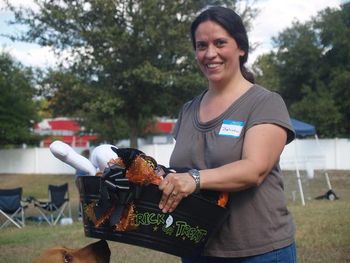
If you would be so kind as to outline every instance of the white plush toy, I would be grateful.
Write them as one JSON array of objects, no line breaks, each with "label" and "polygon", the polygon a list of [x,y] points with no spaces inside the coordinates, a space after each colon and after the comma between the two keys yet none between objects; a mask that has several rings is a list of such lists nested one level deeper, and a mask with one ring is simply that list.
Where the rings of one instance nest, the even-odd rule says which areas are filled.
[{"label": "white plush toy", "polygon": [[88,159],[81,155],[77,153],[67,144],[60,141],[54,141],[54,142],[50,144],[50,150],[55,157],[67,164],[78,170],[84,171],[85,172],[89,175],[95,176],[96,172],[96,168],[94,166]]},{"label": "white plush toy", "polygon": [[103,172],[106,167],[108,166],[108,162],[119,157],[118,156],[112,149],[113,148],[111,147],[116,148],[116,146],[108,144],[102,144],[104,145],[97,146],[92,152],[91,157],[91,161],[94,166],[99,169],[100,172]]}]

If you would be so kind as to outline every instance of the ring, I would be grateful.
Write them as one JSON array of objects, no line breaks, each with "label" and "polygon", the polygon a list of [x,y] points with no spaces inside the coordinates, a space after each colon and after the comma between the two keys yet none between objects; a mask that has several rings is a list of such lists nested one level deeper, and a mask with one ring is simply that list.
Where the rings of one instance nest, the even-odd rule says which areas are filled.
[{"label": "ring", "polygon": [[173,192],[172,191],[171,196],[176,197],[178,193],[177,192]]}]

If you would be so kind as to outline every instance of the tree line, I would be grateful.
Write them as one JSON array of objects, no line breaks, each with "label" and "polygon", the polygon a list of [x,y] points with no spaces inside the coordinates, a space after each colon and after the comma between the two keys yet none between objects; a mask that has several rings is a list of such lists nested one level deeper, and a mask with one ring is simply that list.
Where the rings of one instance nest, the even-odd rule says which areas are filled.
[{"label": "tree line", "polygon": [[[223,4],[232,8],[242,15],[247,28],[251,27],[257,12],[253,5],[242,6],[240,1],[189,1],[95,0],[72,0],[50,1],[37,1],[38,8],[34,10],[6,5],[15,14],[13,23],[25,25],[30,29],[20,36],[9,36],[17,40],[37,43],[41,46],[52,46],[61,57],[62,64],[42,72],[35,72],[22,66],[5,54],[1,54],[0,59],[8,62],[11,67],[1,69],[0,76],[1,99],[0,114],[0,146],[28,141],[32,122],[44,116],[49,117],[61,116],[78,117],[86,128],[99,134],[101,140],[113,143],[122,138],[129,137],[133,147],[137,146],[136,142],[137,136],[142,136],[146,126],[159,116],[176,117],[181,105],[205,88],[206,84],[197,67],[189,36],[189,25],[199,10],[210,4]],[[259,57],[252,67],[258,83],[281,94],[285,100],[293,117],[315,124],[322,137],[349,135],[350,116],[348,88],[350,58],[347,51],[350,46],[349,35],[350,14],[348,5],[343,5],[341,9],[326,9],[306,23],[294,23],[274,38],[275,50]],[[13,106],[15,102],[10,103],[9,95],[12,91],[24,89],[17,96],[23,96],[22,105]],[[24,79],[20,82],[9,84],[15,70]],[[19,110],[26,113],[20,118],[12,118],[8,112],[12,110],[12,114]],[[23,127],[24,132],[16,134],[16,127]],[[6,119],[6,125],[1,124]]]},{"label": "tree line", "polygon": [[253,66],[258,82],[279,92],[285,100],[292,116],[315,125],[318,133],[322,137],[349,137],[350,133],[350,52],[350,3],[341,5],[341,9],[332,9],[328,8],[318,13],[316,17],[304,23],[296,22],[273,38],[274,50],[259,57]]}]

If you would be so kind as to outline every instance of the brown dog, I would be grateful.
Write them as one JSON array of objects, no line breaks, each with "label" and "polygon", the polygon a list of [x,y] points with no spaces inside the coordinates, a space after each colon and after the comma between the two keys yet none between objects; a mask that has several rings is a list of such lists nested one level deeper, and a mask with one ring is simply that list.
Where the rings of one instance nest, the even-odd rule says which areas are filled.
[{"label": "brown dog", "polygon": [[111,253],[107,243],[104,239],[99,241],[91,244],[84,247],[80,249],[71,249],[63,247],[58,247],[50,248],[44,251],[39,258],[32,263],[110,263],[110,255]]}]

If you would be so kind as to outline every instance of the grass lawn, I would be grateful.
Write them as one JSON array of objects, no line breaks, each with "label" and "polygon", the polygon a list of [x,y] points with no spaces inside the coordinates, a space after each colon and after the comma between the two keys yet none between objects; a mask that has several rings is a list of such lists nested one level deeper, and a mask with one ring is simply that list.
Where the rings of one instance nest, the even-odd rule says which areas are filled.
[{"label": "grass lawn", "polygon": [[[302,263],[325,262],[350,262],[350,171],[330,171],[329,174],[333,188],[340,199],[335,201],[323,200],[313,200],[317,196],[323,194],[327,191],[327,185],[323,173],[317,172],[314,179],[309,180],[302,174],[306,206],[301,205],[295,174],[291,172],[285,171],[286,192],[289,202],[289,207],[294,217],[297,228],[296,234],[298,254],[298,262]],[[58,245],[74,248],[82,247],[96,240],[84,236],[82,223],[77,221],[78,201],[78,192],[76,188],[73,175],[10,175],[2,174],[0,178],[0,188],[23,187],[23,197],[32,196],[41,199],[47,198],[47,184],[56,184],[69,183],[70,197],[74,221],[72,225],[50,227],[44,222],[40,224],[36,222],[28,221],[26,227],[22,229],[10,226],[0,230],[0,262],[22,263],[31,262],[46,248]],[[150,262],[154,263],[161,262],[180,262],[179,258],[163,253],[147,249],[115,242],[108,241],[112,253],[111,262]],[[26,216],[37,215],[36,211],[31,207],[26,210]]]}]

